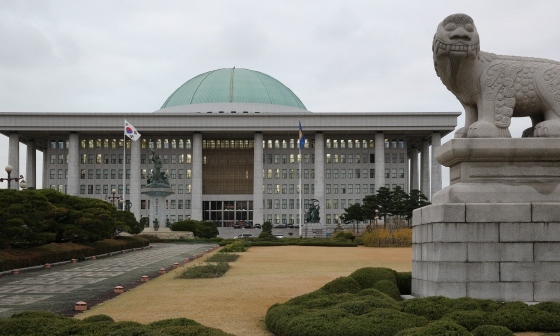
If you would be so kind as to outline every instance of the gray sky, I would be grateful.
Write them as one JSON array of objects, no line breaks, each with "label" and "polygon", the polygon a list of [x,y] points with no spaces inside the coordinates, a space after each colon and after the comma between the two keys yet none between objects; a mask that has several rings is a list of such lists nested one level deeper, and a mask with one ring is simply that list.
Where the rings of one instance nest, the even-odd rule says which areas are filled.
[{"label": "gray sky", "polygon": [[[366,1],[362,0],[204,1],[103,0],[89,1],[59,0],[1,0],[0,8],[0,112],[150,112],[158,109],[172,92],[187,80],[206,71],[233,66],[264,72],[290,87],[311,112],[330,112],[462,111],[461,105],[439,80],[433,68],[431,44],[438,23],[449,14],[463,12],[473,17],[481,38],[481,50],[499,54],[538,57],[560,60],[560,0],[461,1]],[[521,131],[530,126],[528,118],[515,119],[510,129],[513,137],[520,137]],[[8,138],[0,135],[0,168],[7,163]],[[21,146],[21,172],[25,172],[25,146]],[[444,185],[448,185],[448,175],[444,174]],[[459,127],[463,125],[463,116],[458,119]]]}]

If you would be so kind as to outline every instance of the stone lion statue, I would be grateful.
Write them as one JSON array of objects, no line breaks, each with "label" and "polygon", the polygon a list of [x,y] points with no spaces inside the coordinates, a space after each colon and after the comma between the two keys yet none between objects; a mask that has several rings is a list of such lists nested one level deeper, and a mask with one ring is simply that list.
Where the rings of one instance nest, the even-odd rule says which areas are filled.
[{"label": "stone lion statue", "polygon": [[544,59],[498,55],[481,51],[478,32],[471,17],[465,14],[454,14],[445,18],[438,26],[432,45],[435,69],[442,82],[457,98],[465,108],[465,126],[455,132],[455,138],[511,138],[508,128],[512,117],[531,117],[532,127],[523,132],[523,137],[560,137],[560,62]]}]

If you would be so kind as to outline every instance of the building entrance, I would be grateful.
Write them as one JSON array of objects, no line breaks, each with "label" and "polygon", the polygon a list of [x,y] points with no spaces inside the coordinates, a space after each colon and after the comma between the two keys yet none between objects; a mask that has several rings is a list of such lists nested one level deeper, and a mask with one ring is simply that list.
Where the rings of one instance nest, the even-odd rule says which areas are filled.
[{"label": "building entrance", "polygon": [[229,200],[227,201],[203,201],[203,220],[212,221],[219,227],[233,227],[238,224],[242,227],[246,225],[253,226],[253,201],[233,201]]}]

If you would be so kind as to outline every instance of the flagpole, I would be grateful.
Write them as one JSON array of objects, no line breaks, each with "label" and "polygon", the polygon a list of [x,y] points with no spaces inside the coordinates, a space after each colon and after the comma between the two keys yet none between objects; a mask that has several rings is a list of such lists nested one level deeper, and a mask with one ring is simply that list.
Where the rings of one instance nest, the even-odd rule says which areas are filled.
[{"label": "flagpole", "polygon": [[[123,135],[123,192],[122,196],[123,206],[123,211],[126,204],[126,186],[125,182],[126,172],[126,130]],[[125,128],[126,126],[126,119],[123,118],[123,122],[125,123]]]},{"label": "flagpole", "polygon": [[302,195],[303,190],[302,189],[302,166],[301,149],[301,145],[298,140],[298,144],[299,152],[298,150],[299,166],[299,205],[300,203],[299,210],[300,220],[299,231],[299,235],[301,238],[302,232],[303,221],[302,210],[303,210]]}]

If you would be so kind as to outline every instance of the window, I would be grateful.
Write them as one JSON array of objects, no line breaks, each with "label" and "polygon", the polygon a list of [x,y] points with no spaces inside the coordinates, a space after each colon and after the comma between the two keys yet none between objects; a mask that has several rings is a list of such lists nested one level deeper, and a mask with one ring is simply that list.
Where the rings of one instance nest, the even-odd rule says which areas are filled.
[{"label": "window", "polygon": [[280,156],[279,154],[275,154],[274,157],[274,162],[275,164],[279,164],[280,162]]},{"label": "window", "polygon": [[[87,156],[86,154],[82,154],[81,157],[81,162],[82,164],[86,164],[87,162]],[[53,163],[55,162],[50,162]]]},{"label": "window", "polygon": [[281,185],[277,184],[275,186],[274,192],[275,194],[279,194],[280,192],[280,186]]},{"label": "window", "polygon": [[396,139],[392,139],[391,142],[391,147],[393,148],[397,148],[397,141]]},{"label": "window", "polygon": [[272,199],[267,199],[266,202],[266,208],[268,209],[272,209]]},{"label": "window", "polygon": [[272,194],[272,190],[273,190],[272,184],[267,184],[267,194]]},{"label": "window", "polygon": [[346,192],[346,186],[345,184],[341,184],[341,194],[345,194]]},{"label": "window", "polygon": [[80,185],[80,194],[85,194],[86,186],[84,185]]},{"label": "window", "polygon": [[282,154],[282,162],[283,164],[287,164],[288,163],[287,154]]},{"label": "window", "polygon": [[399,178],[404,178],[404,170],[405,169],[401,168],[399,170]]},{"label": "window", "polygon": [[93,169],[88,169],[88,177],[89,179],[93,179],[94,177],[94,173]]},{"label": "window", "polygon": [[404,148],[404,141],[403,139],[399,139],[398,144],[398,148]]},{"label": "window", "polygon": [[361,170],[359,169],[355,169],[355,176],[356,178],[360,178],[360,176]]},{"label": "window", "polygon": [[331,147],[331,141],[330,139],[326,139],[326,148],[330,149]]},{"label": "window", "polygon": [[50,172],[50,177],[51,179],[55,179],[56,177],[55,169],[51,169]]},{"label": "window", "polygon": [[309,184],[304,184],[304,194],[309,194]]},{"label": "window", "polygon": [[95,174],[96,172],[96,179],[101,179],[101,169],[96,169]]},{"label": "window", "polygon": [[338,169],[334,169],[333,172],[333,179],[338,179]]},{"label": "window", "polygon": [[391,176],[392,178],[396,178],[397,176],[397,170],[398,169],[395,168],[391,169]]},{"label": "window", "polygon": [[390,148],[390,146],[389,139],[384,139],[384,148]]},{"label": "window", "polygon": [[294,209],[294,199],[290,199],[289,202],[289,209]]},{"label": "window", "polygon": [[308,179],[309,179],[309,169],[304,169],[304,173],[303,178]]},{"label": "window", "polygon": [[390,176],[390,171],[387,167],[385,170],[385,178],[389,178]]},{"label": "window", "polygon": [[351,155],[348,155],[348,163],[353,163],[353,155],[349,154]]},{"label": "window", "polygon": [[329,169],[327,169],[325,174],[325,178],[328,179],[332,178],[331,177],[331,170]]},{"label": "window", "polygon": [[59,140],[58,143],[58,148],[60,149],[64,149],[64,142],[63,140]]},{"label": "window", "polygon": [[88,194],[93,194],[93,185],[88,185]]},{"label": "window", "polygon": [[383,162],[387,163],[390,163],[390,155],[389,153],[385,153],[385,161]]},{"label": "window", "polygon": [[332,207],[332,201],[331,199],[327,199],[326,202],[326,209],[331,209]]},{"label": "window", "polygon": [[375,169],[371,169],[369,170],[370,172],[370,178],[375,178]]},{"label": "window", "polygon": [[178,194],[182,194],[184,193],[183,184],[179,184],[178,187]]},{"label": "window", "polygon": [[330,184],[326,184],[325,192],[326,194],[330,194],[331,192],[331,186]]},{"label": "window", "polygon": [[353,169],[348,169],[348,178],[353,178]]},{"label": "window", "polygon": [[[333,208],[334,209],[338,209],[338,200],[336,199],[334,199],[332,204]],[[349,146],[350,144],[352,142],[349,142]]]},{"label": "window", "polygon": [[81,169],[80,173],[81,179],[85,179],[86,177],[86,171],[85,169]]},{"label": "window", "polygon": [[338,194],[338,184],[333,184],[333,192],[334,194]]},{"label": "window", "polygon": [[191,209],[191,200],[185,200],[185,209]]},{"label": "window", "polygon": [[288,176],[287,172],[287,169],[282,169],[282,179],[287,179],[287,174]]},{"label": "window", "polygon": [[275,169],[275,178],[278,179],[280,178],[280,169]]},{"label": "window", "polygon": [[287,194],[287,184],[282,184],[282,194]]},{"label": "window", "polygon": [[340,174],[340,178],[342,179],[346,178],[346,171],[345,169],[341,169]]},{"label": "window", "polygon": [[116,179],[116,169],[111,169],[111,179]]},{"label": "window", "polygon": [[331,154],[326,154],[326,163],[331,163]]},{"label": "window", "polygon": [[192,187],[189,183],[187,186],[186,184],[186,192],[187,194],[191,194],[192,190]]},{"label": "window", "polygon": [[101,194],[101,185],[95,185],[95,194]]},{"label": "window", "polygon": [[290,184],[289,187],[289,194],[294,194],[294,184]]},{"label": "window", "polygon": [[192,173],[191,169],[187,169],[186,172],[186,177],[187,179],[191,179],[192,177]]},{"label": "window", "polygon": [[287,209],[287,199],[282,199],[282,209]]},{"label": "window", "polygon": [[177,204],[177,208],[179,209],[183,209],[183,200],[178,200]]}]

